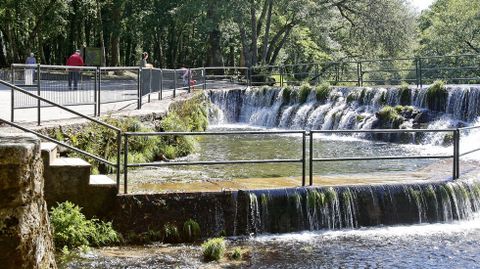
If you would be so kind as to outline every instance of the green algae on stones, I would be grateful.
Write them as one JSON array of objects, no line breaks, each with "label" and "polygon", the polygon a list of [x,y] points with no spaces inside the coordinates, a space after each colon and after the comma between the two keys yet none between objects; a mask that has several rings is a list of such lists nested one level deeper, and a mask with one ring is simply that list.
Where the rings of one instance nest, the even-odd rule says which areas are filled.
[{"label": "green algae on stones", "polygon": [[428,89],[426,95],[426,101],[428,108],[429,109],[433,111],[438,111],[445,112],[448,98],[448,92],[445,86],[445,82],[441,80],[436,80]]}]

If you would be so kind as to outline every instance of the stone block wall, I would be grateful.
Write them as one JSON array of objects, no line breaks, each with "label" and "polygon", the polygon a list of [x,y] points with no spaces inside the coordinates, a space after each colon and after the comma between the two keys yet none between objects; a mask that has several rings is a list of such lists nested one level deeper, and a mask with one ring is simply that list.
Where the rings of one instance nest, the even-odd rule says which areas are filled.
[{"label": "stone block wall", "polygon": [[16,268],[57,268],[55,261],[53,242],[48,217],[48,210],[43,195],[43,167],[40,155],[40,140],[32,135],[22,134],[12,135],[0,134],[0,267],[5,269]]}]

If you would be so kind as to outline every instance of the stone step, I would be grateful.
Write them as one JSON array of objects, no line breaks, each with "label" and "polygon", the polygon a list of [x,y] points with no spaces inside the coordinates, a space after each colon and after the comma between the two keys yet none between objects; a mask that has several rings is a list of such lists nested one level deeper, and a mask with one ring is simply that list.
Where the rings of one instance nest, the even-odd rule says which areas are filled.
[{"label": "stone step", "polygon": [[112,187],[112,186],[116,187],[116,182],[112,179],[105,175],[90,175],[89,184],[90,186],[99,187]]},{"label": "stone step", "polygon": [[51,167],[60,167],[58,166],[67,167],[90,167],[91,165],[87,162],[79,158],[61,157],[62,158],[57,158],[52,162],[50,164]]},{"label": "stone step", "polygon": [[42,142],[40,146],[41,151],[41,155],[45,163],[48,164],[52,163],[57,158],[58,152],[58,145],[54,143],[50,142]]}]

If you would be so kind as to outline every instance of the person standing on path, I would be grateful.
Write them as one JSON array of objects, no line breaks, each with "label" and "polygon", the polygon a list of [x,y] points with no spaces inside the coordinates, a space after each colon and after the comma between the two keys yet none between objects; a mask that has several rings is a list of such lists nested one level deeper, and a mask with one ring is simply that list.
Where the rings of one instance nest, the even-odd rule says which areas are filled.
[{"label": "person standing on path", "polygon": [[34,76],[34,72],[35,68],[34,65],[36,65],[36,58],[34,57],[34,53],[30,53],[29,57],[27,57],[25,64],[30,65],[32,66],[28,66],[25,70],[25,85],[33,85]]},{"label": "person standing on path", "polygon": [[[80,69],[72,68],[74,69],[69,69],[68,78],[68,86],[70,91],[72,88],[72,79],[73,81],[73,89],[76,90],[78,89],[78,81],[80,77]],[[67,60],[67,66],[83,66],[84,64],[83,58],[82,58],[80,54],[80,50],[76,50]]]}]

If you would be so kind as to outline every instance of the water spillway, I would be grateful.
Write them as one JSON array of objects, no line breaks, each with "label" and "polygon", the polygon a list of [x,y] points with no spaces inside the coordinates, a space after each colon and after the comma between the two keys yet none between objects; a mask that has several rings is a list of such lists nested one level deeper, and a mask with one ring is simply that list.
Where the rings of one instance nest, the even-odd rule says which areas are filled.
[{"label": "water spillway", "polygon": [[[383,88],[334,87],[322,90],[312,89],[303,93],[289,88],[253,88],[230,90],[219,90],[208,92],[212,103],[218,107],[219,112],[215,113],[217,122],[240,123],[268,127],[296,129],[318,129],[322,130],[339,129],[403,128],[420,127],[426,127],[439,121],[444,125],[452,127],[462,126],[476,120],[480,115],[480,86],[447,86],[444,94],[430,91],[426,88],[419,89],[395,87]],[[395,120],[381,121],[382,114],[377,113],[386,106],[396,107],[398,114]]]}]

